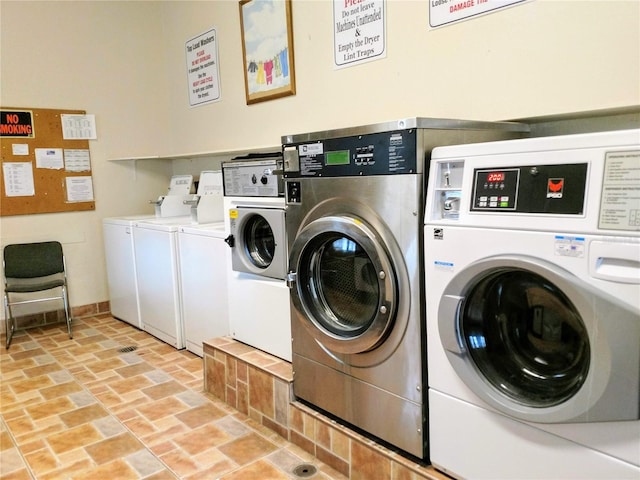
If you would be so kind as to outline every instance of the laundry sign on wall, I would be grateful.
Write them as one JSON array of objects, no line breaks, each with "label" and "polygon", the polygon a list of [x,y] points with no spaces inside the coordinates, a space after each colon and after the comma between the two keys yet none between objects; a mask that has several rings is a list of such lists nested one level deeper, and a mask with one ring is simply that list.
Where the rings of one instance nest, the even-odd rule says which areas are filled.
[{"label": "laundry sign on wall", "polygon": [[438,27],[457,22],[496,11],[517,4],[526,2],[531,0],[429,0],[429,23],[431,27]]},{"label": "laundry sign on wall", "polygon": [[190,106],[195,106],[202,105],[220,100],[221,94],[220,88],[218,54],[216,29],[212,28],[206,32],[188,40],[186,44],[187,79],[188,83],[189,99]]},{"label": "laundry sign on wall", "polygon": [[386,57],[385,18],[386,0],[334,0],[333,4],[334,12],[334,62],[335,68],[342,68]]}]

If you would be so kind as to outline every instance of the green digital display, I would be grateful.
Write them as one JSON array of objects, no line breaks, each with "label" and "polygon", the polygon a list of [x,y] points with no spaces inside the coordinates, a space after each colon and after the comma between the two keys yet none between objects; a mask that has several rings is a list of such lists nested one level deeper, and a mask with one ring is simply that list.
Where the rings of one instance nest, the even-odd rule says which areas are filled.
[{"label": "green digital display", "polygon": [[325,157],[325,165],[329,166],[342,165],[348,165],[350,162],[350,154],[349,150],[342,150],[340,151],[334,151],[326,152]]}]

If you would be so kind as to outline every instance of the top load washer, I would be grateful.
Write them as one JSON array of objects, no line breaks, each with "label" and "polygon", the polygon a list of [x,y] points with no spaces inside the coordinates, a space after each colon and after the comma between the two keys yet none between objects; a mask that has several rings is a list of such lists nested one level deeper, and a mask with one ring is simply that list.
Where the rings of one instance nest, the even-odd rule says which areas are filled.
[{"label": "top load washer", "polygon": [[186,215],[163,218],[146,219],[135,222],[133,229],[135,252],[135,263],[142,328],[153,335],[179,349],[187,347],[184,330],[182,296],[182,285],[180,279],[180,261],[178,243],[179,227],[194,224],[198,221],[221,221],[223,200],[221,172],[205,171],[201,173],[195,200],[192,194],[181,200],[186,209]]},{"label": "top load washer", "polygon": [[192,181],[192,175],[173,175],[170,180],[167,195],[161,196],[155,202],[155,214],[120,217],[103,218],[103,232],[111,314],[115,317],[133,325],[138,328],[143,328],[140,312],[133,234],[133,226],[137,221],[159,218],[182,216],[189,215],[190,207],[183,202],[189,198]]},{"label": "top load washer", "polygon": [[288,256],[285,229],[285,206],[282,194],[282,155],[278,152],[273,154],[256,154],[223,163],[225,224],[228,232],[226,241],[229,246],[229,263],[231,267],[228,280],[229,310],[229,327],[233,338],[286,360],[291,361],[291,344],[289,302],[289,292],[284,281]]},{"label": "top load washer", "polygon": [[434,149],[425,217],[425,262],[429,385],[431,460],[436,467],[460,478],[640,478],[640,130],[623,131],[531,139]]},{"label": "top load washer", "polygon": [[294,392],[297,397],[416,457],[427,458],[425,419],[422,302],[424,292],[422,262],[422,241],[425,161],[434,145],[517,137],[527,130],[522,124],[499,124],[453,120],[416,118],[340,130],[282,137],[285,165],[286,229],[290,247],[288,282],[290,286],[293,347]]}]

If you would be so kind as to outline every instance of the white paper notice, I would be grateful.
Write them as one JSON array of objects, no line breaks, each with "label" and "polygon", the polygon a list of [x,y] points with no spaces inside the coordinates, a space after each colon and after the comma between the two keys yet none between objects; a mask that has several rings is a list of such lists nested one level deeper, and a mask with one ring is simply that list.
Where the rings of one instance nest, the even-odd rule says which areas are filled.
[{"label": "white paper notice", "polygon": [[89,171],[91,170],[90,163],[90,154],[88,149],[64,149],[64,162],[66,171],[72,171],[76,172]]},{"label": "white paper notice", "polygon": [[36,168],[56,169],[60,169],[64,168],[63,151],[59,148],[36,148],[35,151],[36,164]]},{"label": "white paper notice", "polygon": [[220,82],[217,41],[215,28],[204,33],[186,42],[186,55],[190,106],[196,106],[205,104],[220,100]]},{"label": "white paper notice", "polygon": [[63,135],[63,139],[96,139],[97,137],[95,118],[95,115],[85,115],[61,114]]},{"label": "white paper notice", "polygon": [[605,155],[605,167],[600,208],[599,228],[604,229],[634,231],[640,231],[640,150],[610,152]]},{"label": "white paper notice", "polygon": [[334,0],[333,4],[334,12],[334,60],[335,68],[342,68],[386,57],[385,22],[385,12],[386,0]]},{"label": "white paper notice", "polygon": [[3,166],[4,184],[7,197],[28,196],[35,196],[33,169],[31,162],[4,162]]},{"label": "white paper notice", "polygon": [[90,176],[74,176],[70,177],[66,177],[66,186],[67,202],[82,202],[93,201],[94,197],[93,198],[92,177]]},{"label": "white paper notice", "polygon": [[516,4],[523,3],[530,0],[429,0],[429,23],[431,27],[437,27],[453,23],[477,16],[493,12]]},{"label": "white paper notice", "polygon": [[27,144],[12,144],[12,154],[15,156],[24,156],[29,155],[29,145]]}]

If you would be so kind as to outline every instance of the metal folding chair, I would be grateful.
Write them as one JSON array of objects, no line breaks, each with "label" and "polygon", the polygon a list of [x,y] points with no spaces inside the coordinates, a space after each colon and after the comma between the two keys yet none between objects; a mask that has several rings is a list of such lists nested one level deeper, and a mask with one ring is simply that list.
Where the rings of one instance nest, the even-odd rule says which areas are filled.
[{"label": "metal folding chair", "polygon": [[[69,338],[72,338],[71,321],[68,296],[64,254],[61,244],[56,241],[44,242],[5,245],[3,253],[4,289],[4,302],[6,326],[6,348],[9,348],[13,335],[17,328],[17,323],[12,311],[12,306],[62,299]],[[45,297],[39,296],[29,299],[28,296],[48,290],[58,290],[60,294]]]}]

